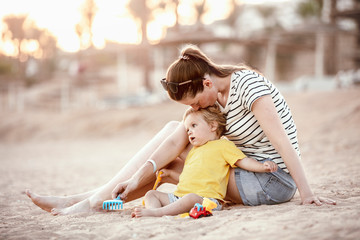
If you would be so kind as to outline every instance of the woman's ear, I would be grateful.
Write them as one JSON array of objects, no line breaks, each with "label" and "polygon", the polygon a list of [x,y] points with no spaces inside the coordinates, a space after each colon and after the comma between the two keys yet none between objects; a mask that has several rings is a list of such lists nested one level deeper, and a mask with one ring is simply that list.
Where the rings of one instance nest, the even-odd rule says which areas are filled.
[{"label": "woman's ear", "polygon": [[211,80],[209,78],[205,78],[205,80],[203,80],[203,83],[204,87],[208,87],[211,88],[213,84]]}]

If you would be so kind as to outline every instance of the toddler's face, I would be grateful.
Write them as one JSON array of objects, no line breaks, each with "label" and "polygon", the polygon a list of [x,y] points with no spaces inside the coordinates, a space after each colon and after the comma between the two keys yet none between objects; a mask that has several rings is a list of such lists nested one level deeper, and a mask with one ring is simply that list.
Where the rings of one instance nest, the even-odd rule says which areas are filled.
[{"label": "toddler's face", "polygon": [[202,145],[208,142],[208,141],[216,139],[216,132],[213,130],[211,125],[207,123],[201,114],[202,113],[193,113],[186,117],[186,118],[184,122],[185,127],[188,135],[189,136],[189,140],[192,145],[197,147]]}]

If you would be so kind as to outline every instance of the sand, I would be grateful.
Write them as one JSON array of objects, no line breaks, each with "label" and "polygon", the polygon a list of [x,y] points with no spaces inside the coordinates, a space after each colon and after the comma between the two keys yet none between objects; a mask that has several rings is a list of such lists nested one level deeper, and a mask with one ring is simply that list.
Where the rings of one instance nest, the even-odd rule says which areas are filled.
[{"label": "sand", "polygon": [[[300,145],[302,152],[302,161],[312,188],[317,195],[331,198],[337,201],[337,206],[328,206],[300,205],[300,198],[298,192],[292,201],[281,205],[249,207],[237,205],[215,213],[212,217],[196,219],[169,217],[132,219],[130,214],[133,207],[141,204],[141,199],[125,204],[125,210],[116,212],[104,212],[63,216],[53,216],[34,205],[24,193],[25,189],[29,188],[37,193],[47,195],[67,195],[87,191],[100,186],[111,178],[126,162],[143,145],[169,120],[180,120],[185,107],[171,102],[162,103],[158,106],[140,107],[118,111],[110,110],[100,112],[95,110],[71,111],[62,114],[48,111],[33,111],[20,114],[12,113],[1,113],[0,130],[0,220],[0,239],[360,239],[360,234],[360,87],[328,91],[295,92],[284,94],[291,108],[298,127]],[[171,185],[164,185],[163,190],[171,190]]]}]

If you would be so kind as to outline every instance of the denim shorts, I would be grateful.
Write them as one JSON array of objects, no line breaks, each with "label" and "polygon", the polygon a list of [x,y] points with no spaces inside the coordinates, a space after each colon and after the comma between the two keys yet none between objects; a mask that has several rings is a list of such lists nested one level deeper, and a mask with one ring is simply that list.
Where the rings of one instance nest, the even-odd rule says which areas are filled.
[{"label": "denim shorts", "polygon": [[[212,209],[213,211],[217,211],[222,209],[222,204],[217,199],[213,198],[207,198],[209,199],[217,204],[217,207]],[[168,197],[169,197],[170,204],[180,199],[182,197],[179,197],[175,195],[172,193],[168,193]]]},{"label": "denim shorts", "polygon": [[[244,205],[254,206],[264,204],[270,205],[275,204],[283,203],[291,200],[293,197],[297,189],[296,185],[290,174],[286,173],[285,171],[280,168],[275,172],[269,173],[260,173],[250,172],[240,168],[235,168],[235,181]],[[267,159],[261,162],[271,160]]]}]

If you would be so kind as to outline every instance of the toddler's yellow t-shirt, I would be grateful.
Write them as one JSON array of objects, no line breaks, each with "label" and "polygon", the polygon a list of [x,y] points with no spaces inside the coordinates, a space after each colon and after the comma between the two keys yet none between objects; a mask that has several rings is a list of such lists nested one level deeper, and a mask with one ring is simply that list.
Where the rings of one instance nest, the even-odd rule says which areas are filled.
[{"label": "toddler's yellow t-shirt", "polygon": [[186,158],[183,170],[179,178],[179,182],[174,193],[177,196],[181,197],[190,193],[195,193],[203,197],[219,199],[223,200],[226,194],[227,186],[230,172],[229,171],[230,166],[234,168],[237,161],[246,157],[242,151],[236,147],[234,143],[226,139],[219,139],[217,140],[210,141],[203,145],[198,147],[193,147]]}]

